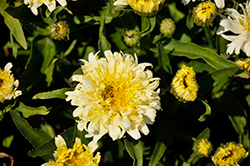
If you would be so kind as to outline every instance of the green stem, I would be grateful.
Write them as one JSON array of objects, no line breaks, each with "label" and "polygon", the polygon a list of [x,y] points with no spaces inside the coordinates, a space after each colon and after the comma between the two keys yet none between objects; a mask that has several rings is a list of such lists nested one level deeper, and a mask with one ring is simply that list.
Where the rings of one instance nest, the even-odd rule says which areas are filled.
[{"label": "green stem", "polygon": [[212,37],[211,31],[209,27],[210,26],[205,26],[203,27],[205,32],[205,33],[209,46],[209,48],[214,48],[213,38]]},{"label": "green stem", "polygon": [[193,152],[187,162],[189,164],[191,164],[196,157],[197,157],[197,154],[194,152]]}]

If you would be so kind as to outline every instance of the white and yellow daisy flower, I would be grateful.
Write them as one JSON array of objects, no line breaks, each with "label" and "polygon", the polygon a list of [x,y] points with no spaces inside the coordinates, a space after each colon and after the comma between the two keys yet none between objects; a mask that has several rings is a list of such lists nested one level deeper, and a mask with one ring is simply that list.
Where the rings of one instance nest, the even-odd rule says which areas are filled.
[{"label": "white and yellow daisy flower", "polygon": [[[224,8],[225,6],[225,0],[215,0],[215,3],[218,8]],[[187,5],[191,0],[182,0],[182,3],[185,5]],[[192,0],[192,3],[193,2],[197,1],[196,0]]]},{"label": "white and yellow daisy flower", "polygon": [[75,142],[73,146],[73,148],[68,148],[66,143],[62,136],[58,135],[55,139],[55,144],[57,148],[57,149],[54,153],[55,160],[51,160],[48,162],[41,165],[44,166],[88,166],[98,166],[98,165],[100,161],[101,157],[99,152],[97,152],[95,156],[94,156],[93,152],[97,149],[98,145],[92,141],[88,145],[82,144],[80,138],[76,137]]},{"label": "white and yellow daisy flower", "polygon": [[113,53],[109,50],[104,52],[106,58],[98,58],[97,54],[89,53],[88,61],[82,60],[85,64],[81,66],[84,75],[73,75],[72,77],[73,81],[79,82],[73,91],[69,91],[65,93],[67,96],[66,101],[71,101],[71,105],[78,106],[74,111],[72,116],[77,117],[79,131],[85,129],[88,133],[85,137],[95,137],[92,139],[96,142],[104,135],[108,133],[110,137],[114,140],[121,138],[124,134],[126,132],[135,139],[139,139],[141,137],[139,131],[146,135],[150,132],[146,124],[153,124],[156,114],[156,110],[161,110],[159,92],[153,91],[159,86],[159,78],[153,78],[153,73],[146,67],[152,67],[152,64],[148,63],[139,63],[136,55],[125,54],[116,52]]},{"label": "white and yellow daisy flower", "polygon": [[[220,22],[220,26],[217,31],[217,34],[222,36],[224,38],[229,41],[232,41],[227,46],[226,54],[231,54],[235,51],[235,54],[239,54],[241,50],[246,53],[247,56],[250,56],[250,6],[250,2],[246,2],[246,8],[244,8],[242,4],[238,5],[243,9],[243,14],[238,13],[235,9],[231,8],[226,9],[226,13],[229,15],[226,19],[224,16]],[[229,35],[224,33],[230,31],[236,35]]]},{"label": "white and yellow daisy flower", "polygon": [[165,1],[166,0],[118,0],[114,2],[115,7],[117,5],[130,5],[130,6],[137,14],[141,15],[150,16],[156,14],[161,8]]},{"label": "white and yellow daisy flower", "polygon": [[13,65],[9,61],[4,68],[4,70],[0,69],[0,102],[3,103],[4,103],[5,100],[9,100],[13,98],[15,99],[17,97],[23,93],[19,90],[17,90],[18,84],[19,86],[19,82],[18,80],[14,80],[13,74],[10,74],[13,72],[9,69],[11,69]]},{"label": "white and yellow daisy flower", "polygon": [[66,6],[67,5],[67,1],[66,0],[24,0],[24,4],[29,5],[28,7],[30,8],[34,15],[38,15],[38,7],[39,7],[43,4],[45,4],[51,13],[56,7],[56,1],[62,6]]}]

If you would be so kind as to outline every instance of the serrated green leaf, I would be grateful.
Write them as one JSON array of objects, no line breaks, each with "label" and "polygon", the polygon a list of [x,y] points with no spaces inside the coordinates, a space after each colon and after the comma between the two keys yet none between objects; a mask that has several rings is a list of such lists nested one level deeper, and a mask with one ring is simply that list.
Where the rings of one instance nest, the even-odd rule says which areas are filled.
[{"label": "serrated green leaf", "polygon": [[32,107],[24,105],[21,101],[19,101],[19,105],[16,109],[16,111],[21,112],[22,112],[23,117],[27,118],[34,115],[46,115],[48,114],[50,110],[48,109],[44,106],[36,107]]},{"label": "serrated green leaf", "polygon": [[31,127],[29,123],[23,118],[20,115],[16,110],[11,110],[10,113],[13,121],[18,129],[21,133],[34,147],[38,147],[51,140],[51,137],[46,133],[40,130],[35,129]]},{"label": "serrated green leaf", "polygon": [[236,67],[238,66],[234,63],[228,60],[224,59],[217,54],[212,50],[204,47],[199,46],[193,43],[185,43],[177,41],[174,39],[168,39],[163,42],[162,43],[166,51],[171,52],[172,55],[180,56],[184,56],[189,58],[192,59],[197,59],[201,58],[202,59],[208,64],[214,68],[217,69],[221,69],[229,67]]},{"label": "serrated green leaf", "polygon": [[32,97],[34,98],[31,99],[51,99],[56,98],[65,99],[66,97],[65,92],[70,90],[70,88],[61,88],[63,89],[52,90],[54,91],[43,92],[39,93]]},{"label": "serrated green leaf", "polygon": [[133,162],[133,166],[142,166],[143,164],[143,151],[142,146],[139,140],[133,140],[133,139],[129,137],[130,138],[125,138],[124,140],[124,144],[126,149],[129,154],[133,159],[134,160]]}]

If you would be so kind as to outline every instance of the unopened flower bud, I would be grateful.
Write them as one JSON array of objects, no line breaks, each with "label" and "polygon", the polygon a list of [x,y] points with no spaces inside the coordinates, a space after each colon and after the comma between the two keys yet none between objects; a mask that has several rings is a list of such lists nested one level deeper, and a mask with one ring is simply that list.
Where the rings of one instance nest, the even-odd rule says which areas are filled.
[{"label": "unopened flower bud", "polygon": [[212,146],[211,142],[207,139],[205,138],[203,138],[198,140],[194,143],[193,150],[201,157],[208,157],[212,150]]},{"label": "unopened flower bud", "polygon": [[205,26],[211,23],[214,19],[216,15],[217,9],[214,3],[209,1],[205,2],[203,2],[198,5],[196,7],[195,6],[193,10],[193,14],[194,22],[199,26]]},{"label": "unopened flower bud", "polygon": [[126,44],[127,45],[131,47],[138,46],[139,46],[140,42],[140,40],[139,42],[140,38],[138,34],[139,34],[139,32],[135,30],[129,30],[125,31],[125,32],[123,36],[124,36],[124,41]]},{"label": "unopened flower bud", "polygon": [[69,32],[68,23],[67,25],[66,21],[59,21],[59,22],[51,24],[48,27],[48,31],[52,39],[53,38],[55,40],[61,40],[67,38],[68,40],[69,36]]},{"label": "unopened flower bud", "polygon": [[160,25],[160,31],[164,36],[168,36],[173,34],[175,30],[175,24],[173,20],[169,18],[167,18],[163,20],[162,21]]}]

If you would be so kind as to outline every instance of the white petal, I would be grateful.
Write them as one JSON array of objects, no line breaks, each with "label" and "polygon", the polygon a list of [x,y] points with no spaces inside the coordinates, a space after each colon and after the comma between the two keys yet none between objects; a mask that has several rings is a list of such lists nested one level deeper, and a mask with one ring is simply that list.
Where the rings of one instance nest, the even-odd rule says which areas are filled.
[{"label": "white petal", "polygon": [[67,1],[65,0],[57,0],[62,7],[63,5],[63,7],[67,5]]},{"label": "white petal", "polygon": [[57,147],[66,146],[66,142],[65,141],[61,135],[57,135],[59,136],[55,137],[55,143]]},{"label": "white petal", "polygon": [[128,0],[116,0],[118,1],[114,2],[114,6],[119,5],[128,5]]},{"label": "white petal", "polygon": [[141,136],[137,128],[133,129],[130,130],[126,132],[128,133],[128,134],[136,140],[139,140],[137,139],[141,138]]},{"label": "white petal", "polygon": [[215,0],[215,3],[218,8],[224,8],[225,4],[224,0]]}]

